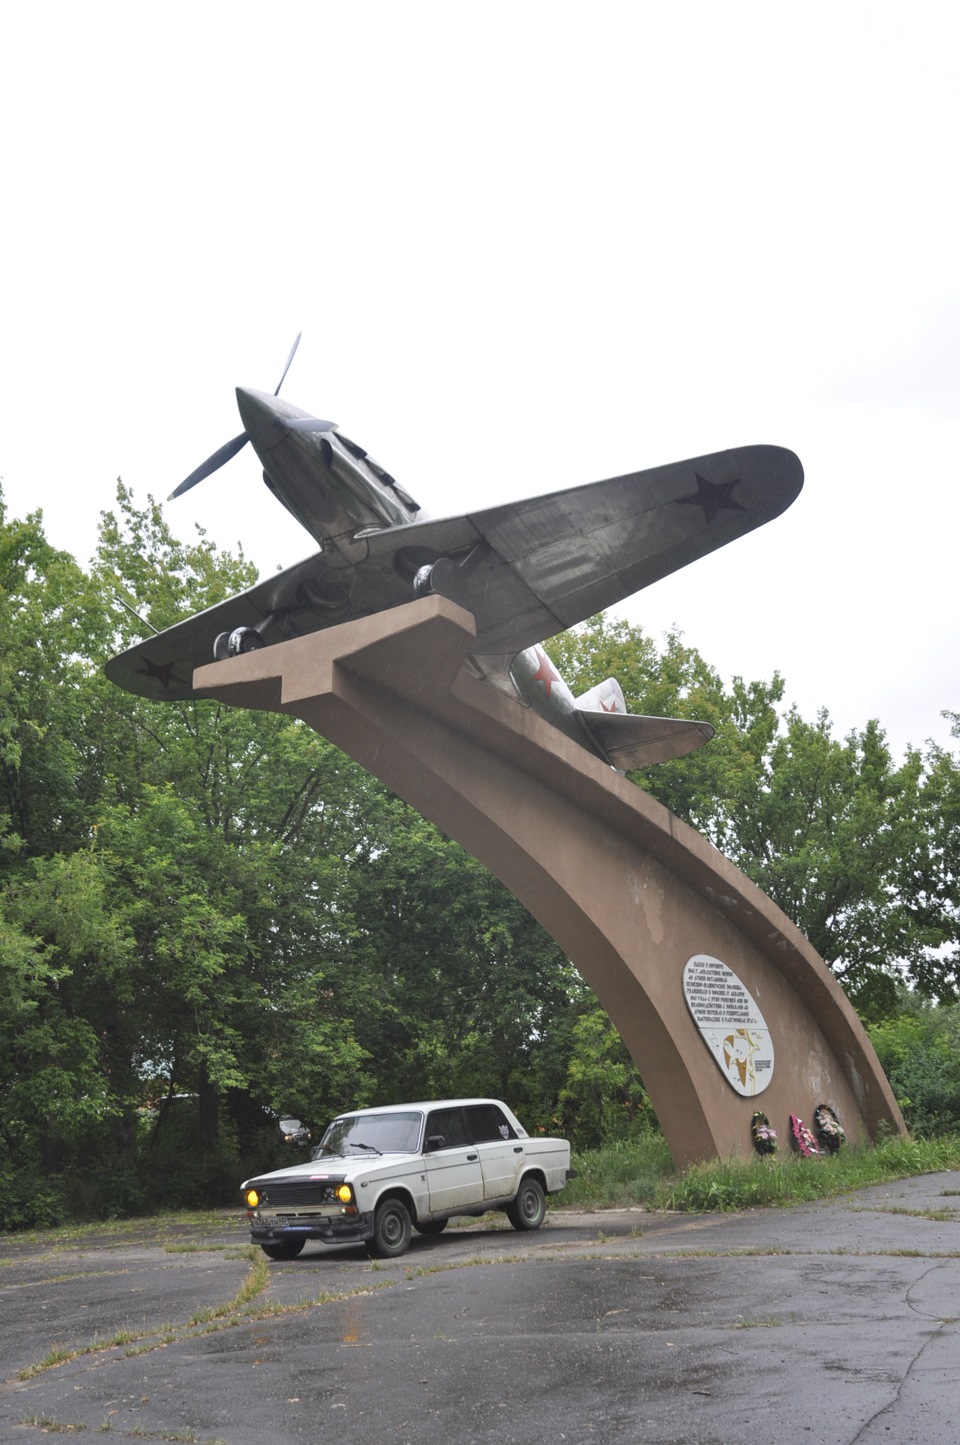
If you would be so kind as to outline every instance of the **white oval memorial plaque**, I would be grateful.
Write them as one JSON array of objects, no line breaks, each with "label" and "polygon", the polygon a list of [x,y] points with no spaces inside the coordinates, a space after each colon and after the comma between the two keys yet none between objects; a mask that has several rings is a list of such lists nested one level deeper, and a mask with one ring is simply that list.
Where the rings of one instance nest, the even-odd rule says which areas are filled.
[{"label": "white oval memorial plaque", "polygon": [[761,1093],[772,1080],[774,1056],[771,1036],[759,1007],[745,986],[727,965],[710,955],[698,954],[688,959],[683,972],[683,990],[687,1005],[701,1035],[713,1054],[724,1077],[739,1094],[749,1096]]}]

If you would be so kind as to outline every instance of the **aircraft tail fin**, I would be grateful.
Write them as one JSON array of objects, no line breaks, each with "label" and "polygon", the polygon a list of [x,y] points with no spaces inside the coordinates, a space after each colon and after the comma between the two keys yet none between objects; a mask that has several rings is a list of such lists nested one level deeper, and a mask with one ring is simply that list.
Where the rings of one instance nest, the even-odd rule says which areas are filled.
[{"label": "aircraft tail fin", "polygon": [[704,745],[714,736],[714,729],[709,723],[681,719],[631,715],[624,712],[582,709],[578,698],[578,715],[594,743],[615,769],[625,771],[681,757]]},{"label": "aircraft tail fin", "polygon": [[614,677],[609,677],[575,699],[575,705],[579,711],[601,711],[605,713],[627,714],[627,709],[622,689],[618,681]]}]

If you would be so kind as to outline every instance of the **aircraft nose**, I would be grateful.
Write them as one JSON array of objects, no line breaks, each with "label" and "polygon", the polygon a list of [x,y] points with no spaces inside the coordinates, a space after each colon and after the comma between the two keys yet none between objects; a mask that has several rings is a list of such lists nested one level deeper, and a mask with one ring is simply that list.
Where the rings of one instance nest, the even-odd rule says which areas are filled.
[{"label": "aircraft nose", "polygon": [[236,387],[237,406],[245,429],[258,453],[276,446],[280,439],[280,434],[275,425],[276,419],[290,409],[287,405],[271,394],[241,387]]},{"label": "aircraft nose", "polygon": [[292,433],[322,433],[336,430],[336,423],[320,419],[272,394],[238,387],[236,393],[238,407],[246,431],[258,452],[271,449]]}]

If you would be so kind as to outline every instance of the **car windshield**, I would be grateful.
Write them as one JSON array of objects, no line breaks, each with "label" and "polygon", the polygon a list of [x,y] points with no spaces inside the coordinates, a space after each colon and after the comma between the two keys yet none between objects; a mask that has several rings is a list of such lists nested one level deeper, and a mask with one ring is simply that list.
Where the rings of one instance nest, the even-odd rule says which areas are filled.
[{"label": "car windshield", "polygon": [[312,1157],[346,1156],[357,1153],[414,1153],[418,1147],[422,1126],[422,1114],[418,1111],[373,1113],[334,1119]]}]

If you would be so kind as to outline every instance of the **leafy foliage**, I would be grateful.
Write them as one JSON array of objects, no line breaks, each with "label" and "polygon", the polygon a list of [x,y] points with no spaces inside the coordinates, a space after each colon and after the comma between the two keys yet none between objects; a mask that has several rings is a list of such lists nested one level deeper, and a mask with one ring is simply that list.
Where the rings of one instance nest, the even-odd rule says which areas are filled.
[{"label": "leafy foliage", "polygon": [[911,1131],[923,1137],[960,1133],[960,1005],[936,1008],[922,1003],[913,996],[902,998],[901,1012],[869,1026],[869,1032],[882,1065]]}]

